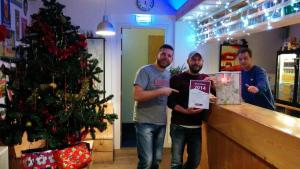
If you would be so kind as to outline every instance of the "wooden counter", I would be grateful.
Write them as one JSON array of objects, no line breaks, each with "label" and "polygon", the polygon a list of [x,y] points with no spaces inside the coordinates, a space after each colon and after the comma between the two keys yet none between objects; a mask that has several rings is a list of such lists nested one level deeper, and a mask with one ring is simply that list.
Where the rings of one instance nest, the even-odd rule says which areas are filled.
[{"label": "wooden counter", "polygon": [[207,157],[209,169],[269,169],[273,168],[288,169],[300,169],[300,119],[280,113],[248,104],[243,103],[240,105],[212,105],[211,111],[207,118],[207,123],[204,124],[206,137],[207,137]]}]

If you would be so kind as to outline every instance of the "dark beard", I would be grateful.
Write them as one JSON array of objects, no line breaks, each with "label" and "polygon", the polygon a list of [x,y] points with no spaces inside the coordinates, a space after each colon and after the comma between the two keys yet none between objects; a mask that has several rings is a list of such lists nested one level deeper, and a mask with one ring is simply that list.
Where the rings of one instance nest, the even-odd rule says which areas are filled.
[{"label": "dark beard", "polygon": [[198,65],[200,66],[197,66],[189,65],[189,69],[191,73],[195,74],[199,73],[202,68],[202,66]]},{"label": "dark beard", "polygon": [[157,62],[158,66],[164,69],[166,68],[171,64],[167,63],[167,60],[166,62],[161,60],[157,60]]}]

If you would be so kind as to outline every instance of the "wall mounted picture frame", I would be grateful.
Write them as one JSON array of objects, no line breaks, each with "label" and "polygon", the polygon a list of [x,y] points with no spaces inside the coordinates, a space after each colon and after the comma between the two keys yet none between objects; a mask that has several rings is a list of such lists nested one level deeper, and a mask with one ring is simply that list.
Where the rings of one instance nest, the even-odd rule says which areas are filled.
[{"label": "wall mounted picture frame", "polygon": [[221,45],[220,48],[220,58],[219,67],[219,71],[240,71],[241,69],[237,55],[237,51],[238,52],[240,48],[246,47],[248,46],[238,45]]},{"label": "wall mounted picture frame", "polygon": [[8,34],[8,35],[4,42],[4,48],[3,57],[12,58],[16,57],[15,56],[15,49],[14,51],[15,45],[15,33],[14,31],[10,31]]},{"label": "wall mounted picture frame", "polygon": [[8,28],[12,27],[11,26],[11,21],[10,6],[10,0],[1,0],[1,23],[7,27]]}]

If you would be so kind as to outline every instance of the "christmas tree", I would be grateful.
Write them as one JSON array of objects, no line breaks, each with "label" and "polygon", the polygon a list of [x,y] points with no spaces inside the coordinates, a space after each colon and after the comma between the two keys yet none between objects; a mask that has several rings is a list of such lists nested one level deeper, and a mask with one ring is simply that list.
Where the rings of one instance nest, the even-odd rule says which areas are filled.
[{"label": "christmas tree", "polygon": [[0,137],[3,144],[12,145],[20,144],[22,139],[23,134],[26,130],[30,142],[42,139],[45,140],[49,148],[56,148],[73,144],[79,142],[88,132],[95,138],[95,129],[102,131],[106,129],[107,122],[112,122],[118,117],[114,114],[108,115],[104,114],[104,104],[113,97],[111,95],[103,99],[104,91],[96,90],[93,84],[101,82],[96,76],[104,70],[97,66],[98,60],[92,59],[86,48],[87,44],[86,39],[84,35],[79,34],[79,27],[71,25],[71,19],[63,14],[63,10],[65,6],[53,0],[43,0],[43,6],[37,14],[33,14],[31,26],[27,27],[26,32],[26,36],[22,39],[23,47],[19,47],[19,52],[20,57],[16,62],[16,67],[12,69],[2,67],[2,72],[10,77],[6,87],[7,89],[5,100],[5,104],[1,105],[2,109],[0,119]]}]

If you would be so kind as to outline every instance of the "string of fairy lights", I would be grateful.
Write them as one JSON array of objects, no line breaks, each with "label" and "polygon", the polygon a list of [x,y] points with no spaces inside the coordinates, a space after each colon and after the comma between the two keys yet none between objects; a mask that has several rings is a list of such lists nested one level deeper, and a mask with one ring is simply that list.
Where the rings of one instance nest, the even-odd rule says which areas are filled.
[{"label": "string of fairy lights", "polygon": [[[187,21],[192,27],[195,33],[195,45],[197,46],[211,40],[232,39],[234,34],[241,34],[250,35],[251,29],[254,29],[258,26],[264,24],[266,25],[266,29],[272,29],[272,23],[282,20],[287,16],[297,14],[300,10],[300,0],[245,0],[225,2],[219,0],[215,3],[216,7],[223,6],[222,11],[219,11],[210,15],[191,17],[184,18],[184,21]],[[237,3],[240,6],[236,7]],[[220,13],[222,14],[220,17]]]}]

